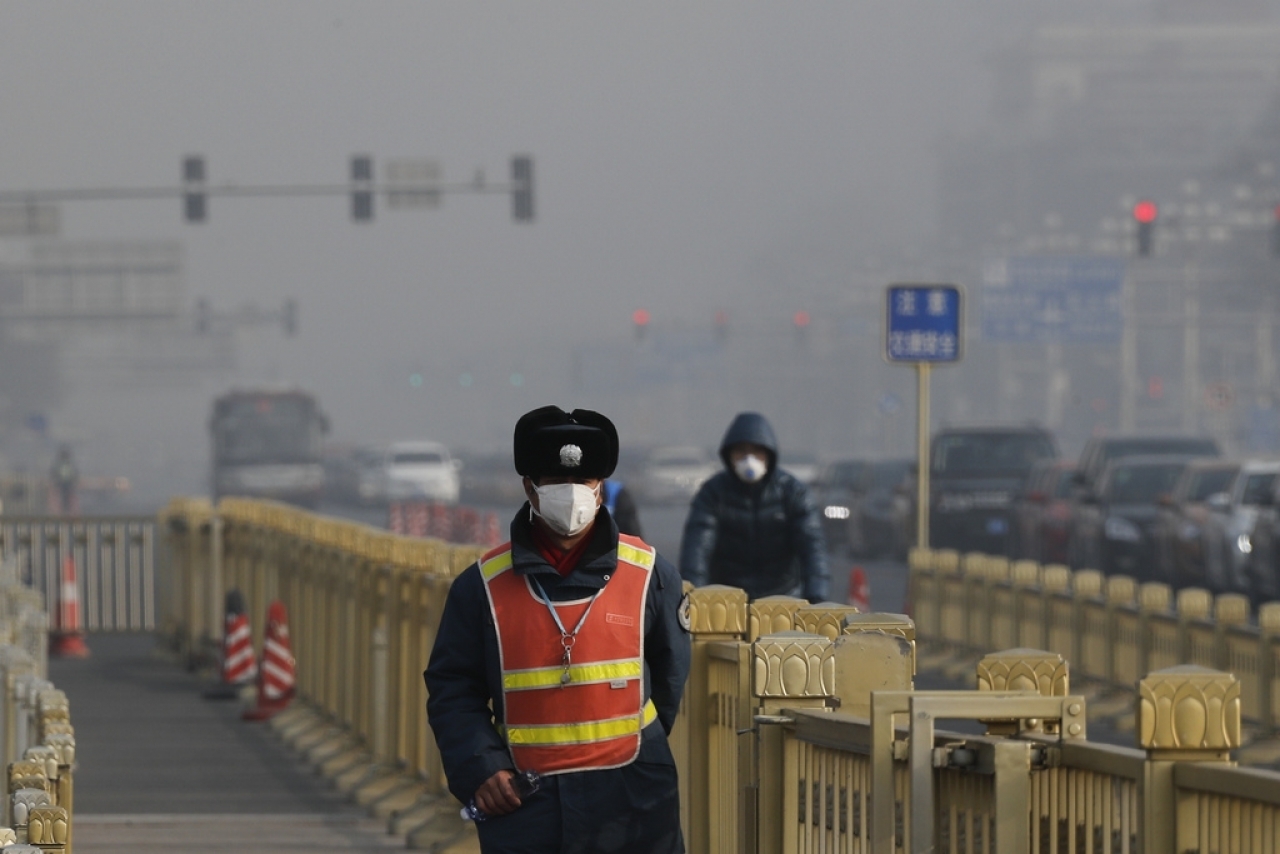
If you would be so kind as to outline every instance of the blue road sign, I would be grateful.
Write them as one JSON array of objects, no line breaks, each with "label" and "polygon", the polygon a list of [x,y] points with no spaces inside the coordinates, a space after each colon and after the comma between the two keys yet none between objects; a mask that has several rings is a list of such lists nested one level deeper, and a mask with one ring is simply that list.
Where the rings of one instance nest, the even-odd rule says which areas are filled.
[{"label": "blue road sign", "polygon": [[886,296],[886,317],[885,354],[889,362],[919,362],[942,363],[958,361],[961,355],[962,328],[961,293],[958,286],[946,284],[896,284],[888,286]]},{"label": "blue road sign", "polygon": [[982,335],[986,340],[1015,342],[1036,341],[1079,343],[1113,343],[1119,341],[1122,329],[1121,292],[1125,271],[1123,259],[1083,256],[1058,257],[1016,257],[994,261],[986,265],[981,293]]}]

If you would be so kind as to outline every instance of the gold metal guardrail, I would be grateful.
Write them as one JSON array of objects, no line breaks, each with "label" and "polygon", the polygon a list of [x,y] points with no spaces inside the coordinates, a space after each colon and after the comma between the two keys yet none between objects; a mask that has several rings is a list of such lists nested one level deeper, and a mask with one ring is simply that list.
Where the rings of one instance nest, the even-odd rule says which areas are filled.
[{"label": "gold metal guardrail", "polygon": [[8,559],[0,561],[0,756],[0,762],[6,770],[7,787],[0,827],[0,847],[32,846],[25,850],[70,853],[72,849],[73,781],[76,750],[68,700],[48,679],[47,618],[43,597],[19,581],[17,561]]},{"label": "gold metal guardrail", "polygon": [[[693,667],[671,744],[680,770],[683,831],[690,852],[789,854],[813,852],[1132,852],[1172,854],[1188,851],[1280,851],[1280,773],[1235,767],[1249,678],[1266,685],[1274,645],[1250,645],[1250,626],[1235,622],[1229,605],[1123,584],[1120,580],[974,556],[915,553],[911,556],[915,621],[898,614],[861,614],[848,606],[777,597],[750,602],[739,589],[713,586],[690,590]],[[428,731],[422,677],[448,585],[480,552],[429,540],[414,540],[268,503],[226,500],[215,511],[204,502],[173,502],[160,519],[172,563],[162,621],[180,648],[195,651],[210,645],[222,616],[214,610],[231,586],[242,591],[254,615],[278,597],[289,609],[301,701],[271,722],[285,740],[416,849],[479,851],[473,829],[459,821]],[[1137,735],[1134,749],[1088,742],[1089,695],[1069,690],[1069,656],[1092,666],[1107,685],[1123,685],[1130,674]],[[914,674],[940,644],[952,657],[1010,647],[969,662],[976,691],[915,691]],[[1244,679],[1209,664],[1239,661],[1261,674]],[[978,721],[985,734],[941,729],[949,720]],[[1106,630],[1100,644],[1080,629]],[[1152,661],[1171,665],[1147,672]]]},{"label": "gold metal guardrail", "polygon": [[1071,661],[1074,675],[1088,681],[1093,689],[1131,697],[1140,678],[1146,673],[1187,663],[1233,673],[1240,681],[1242,719],[1252,742],[1242,755],[1266,763],[1280,758],[1280,601],[1262,604],[1255,622],[1251,622],[1248,598],[1237,594],[1213,595],[1195,587],[1174,592],[1164,583],[1138,583],[1125,576],[1105,577],[1093,570],[1077,570],[975,554],[959,555],[954,552],[913,550],[909,559],[911,599],[919,638],[929,647],[928,666],[962,672],[980,653],[1016,645],[1053,651]]},{"label": "gold metal guardrail", "polygon": [[0,515],[0,557],[14,562],[20,582],[43,594],[51,621],[59,601],[65,561],[73,561],[76,570],[82,628],[89,631],[149,631],[156,628],[156,520],[152,517],[81,517]]}]

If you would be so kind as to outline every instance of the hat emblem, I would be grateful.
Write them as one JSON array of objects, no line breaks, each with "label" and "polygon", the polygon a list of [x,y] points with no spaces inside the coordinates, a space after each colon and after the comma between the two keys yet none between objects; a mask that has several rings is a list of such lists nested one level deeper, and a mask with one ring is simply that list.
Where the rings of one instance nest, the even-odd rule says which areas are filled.
[{"label": "hat emblem", "polygon": [[566,468],[576,468],[581,464],[583,454],[582,450],[579,446],[572,444],[567,444],[562,446],[559,452],[560,465]]}]

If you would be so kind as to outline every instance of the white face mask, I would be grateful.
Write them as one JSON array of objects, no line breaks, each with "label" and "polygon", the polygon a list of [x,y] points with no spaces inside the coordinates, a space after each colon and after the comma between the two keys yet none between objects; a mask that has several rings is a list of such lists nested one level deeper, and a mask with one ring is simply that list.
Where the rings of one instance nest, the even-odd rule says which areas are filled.
[{"label": "white face mask", "polygon": [[753,454],[749,454],[735,461],[733,468],[739,479],[746,483],[755,483],[761,480],[766,474],[768,470],[767,462],[759,456]]},{"label": "white face mask", "polygon": [[562,536],[572,537],[582,532],[592,523],[599,509],[598,490],[582,484],[551,484],[544,486],[533,486],[539,498],[539,509],[532,511],[537,515],[541,516],[551,529]]}]

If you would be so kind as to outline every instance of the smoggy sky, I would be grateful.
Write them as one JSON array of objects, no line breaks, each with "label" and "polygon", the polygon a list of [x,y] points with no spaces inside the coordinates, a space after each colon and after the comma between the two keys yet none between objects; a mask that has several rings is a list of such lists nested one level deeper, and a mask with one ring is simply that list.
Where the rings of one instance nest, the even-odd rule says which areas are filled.
[{"label": "smoggy sky", "polygon": [[[543,354],[584,341],[630,334],[631,311],[646,306],[657,322],[789,304],[841,288],[847,266],[866,252],[909,249],[928,238],[933,214],[935,153],[944,140],[971,134],[983,121],[987,92],[984,62],[992,50],[1054,12],[1054,4],[1011,0],[887,0],[787,3],[757,2],[388,2],[315,0],[38,2],[0,4],[0,186],[8,189],[176,184],[183,154],[204,154],[213,184],[344,182],[350,155],[438,158],[447,180],[505,179],[511,154],[532,154],[537,174],[537,222],[514,224],[505,196],[452,196],[435,211],[379,211],[373,224],[352,224],[346,199],[213,199],[207,224],[185,225],[176,200],[72,203],[63,208],[64,239],[180,239],[186,247],[186,289],[220,309],[297,298],[304,320],[298,338],[245,349],[264,372],[320,390],[337,426],[353,433],[405,434],[419,413],[390,403],[384,375],[484,363],[484,354]],[[455,442],[478,417],[513,421],[515,413],[491,401],[428,430]]]}]

